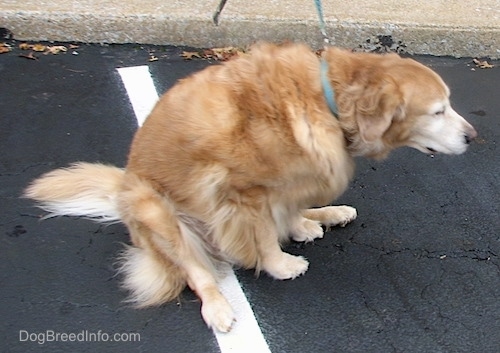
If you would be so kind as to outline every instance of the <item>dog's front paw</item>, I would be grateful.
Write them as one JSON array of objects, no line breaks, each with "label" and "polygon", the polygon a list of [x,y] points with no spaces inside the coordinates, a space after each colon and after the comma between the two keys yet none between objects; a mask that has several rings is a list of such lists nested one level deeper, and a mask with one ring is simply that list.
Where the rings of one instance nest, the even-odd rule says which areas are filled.
[{"label": "dog's front paw", "polygon": [[201,313],[204,320],[209,327],[220,332],[225,333],[231,331],[233,324],[236,320],[233,310],[230,305],[224,297],[206,302],[202,303]]},{"label": "dog's front paw", "polygon": [[310,242],[317,238],[323,238],[324,234],[324,231],[319,222],[311,220],[304,218],[302,218],[296,226],[291,231],[293,241],[302,242]]},{"label": "dog's front paw", "polygon": [[287,253],[282,253],[279,259],[274,259],[264,264],[264,269],[273,277],[280,280],[293,279],[305,273],[308,269],[309,263],[306,259],[300,256],[294,256]]},{"label": "dog's front paw", "polygon": [[349,223],[356,219],[357,215],[356,209],[350,206],[330,206],[319,209],[322,213],[322,217],[323,219],[321,223],[328,227],[337,225],[341,227],[345,227]]},{"label": "dog's front paw", "polygon": [[357,217],[357,213],[356,209],[350,206],[337,206],[336,209],[337,216],[335,220],[337,223],[331,224],[334,225],[338,225],[342,227],[344,227],[349,223],[356,219]]}]

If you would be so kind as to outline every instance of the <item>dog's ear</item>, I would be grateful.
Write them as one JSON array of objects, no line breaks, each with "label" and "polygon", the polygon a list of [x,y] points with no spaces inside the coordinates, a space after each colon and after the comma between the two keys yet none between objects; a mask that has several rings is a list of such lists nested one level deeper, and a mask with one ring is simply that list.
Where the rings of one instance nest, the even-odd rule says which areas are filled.
[{"label": "dog's ear", "polygon": [[402,95],[397,85],[394,81],[386,79],[376,85],[367,85],[363,91],[360,98],[356,102],[356,121],[358,125],[360,136],[364,142],[370,143],[380,139],[389,128],[394,119],[399,119],[403,117],[404,113],[404,104]]}]

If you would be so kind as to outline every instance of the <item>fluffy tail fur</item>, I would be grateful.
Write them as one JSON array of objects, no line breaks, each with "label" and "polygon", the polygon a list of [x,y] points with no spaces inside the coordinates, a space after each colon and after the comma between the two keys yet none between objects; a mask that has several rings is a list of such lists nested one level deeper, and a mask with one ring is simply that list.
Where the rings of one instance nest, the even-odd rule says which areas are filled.
[{"label": "fluffy tail fur", "polygon": [[91,218],[99,222],[107,223],[120,222],[120,217],[117,205],[117,197],[124,175],[124,170],[119,168],[100,164],[76,163],[69,167],[54,170],[45,174],[33,181],[25,191],[24,196],[37,201],[40,208],[50,213],[45,218],[57,216],[79,216]]},{"label": "fluffy tail fur", "polygon": [[[126,172],[119,168],[102,164],[76,163],[66,168],[57,169],[43,175],[31,183],[24,192],[24,197],[36,200],[41,208],[49,212],[45,218],[60,216],[72,216],[85,217],[101,223],[109,223],[122,222],[119,209],[118,198]],[[139,247],[135,246],[127,246],[119,258],[119,271],[123,276],[123,287],[129,290],[131,295],[128,301],[139,307],[143,307],[161,304],[177,297],[186,285],[184,274],[168,256],[159,253],[148,247]]]}]

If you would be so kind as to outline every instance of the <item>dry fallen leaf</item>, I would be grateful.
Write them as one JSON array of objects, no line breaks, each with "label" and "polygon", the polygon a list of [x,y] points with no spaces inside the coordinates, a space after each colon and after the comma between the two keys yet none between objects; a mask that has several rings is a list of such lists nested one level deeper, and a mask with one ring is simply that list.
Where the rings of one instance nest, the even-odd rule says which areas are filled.
[{"label": "dry fallen leaf", "polygon": [[221,48],[212,48],[211,50],[217,55],[219,55],[230,54],[236,51],[236,48],[232,47],[223,47]]},{"label": "dry fallen leaf", "polygon": [[243,52],[236,48],[232,47],[227,47],[225,48],[214,48],[213,50],[219,58],[221,60],[228,60],[235,56],[239,56],[238,55],[243,53]]},{"label": "dry fallen leaf", "polygon": [[19,49],[24,50],[30,50],[32,47],[33,46],[27,43],[22,43],[20,44],[19,45]]},{"label": "dry fallen leaf", "polygon": [[69,48],[72,49],[78,49],[79,47],[79,45],[71,44],[70,44]]},{"label": "dry fallen leaf", "polygon": [[47,46],[44,54],[52,54],[56,55],[60,53],[61,52],[66,52],[68,49],[64,46],[61,45],[57,46]]},{"label": "dry fallen leaf", "polygon": [[156,55],[150,54],[149,57],[148,61],[150,62],[154,62],[159,60],[158,57],[154,56]]},{"label": "dry fallen leaf", "polygon": [[181,55],[180,56],[187,60],[190,60],[194,58],[192,57],[201,58],[200,54],[197,52],[195,52],[183,51]]},{"label": "dry fallen leaf", "polygon": [[26,55],[22,54],[18,56],[20,57],[32,60],[38,60],[38,57],[34,56],[33,52],[30,52],[30,53]]},{"label": "dry fallen leaf", "polygon": [[245,54],[245,51],[234,47],[224,47],[220,48],[217,48],[207,49],[203,51],[203,58],[206,59],[213,59],[221,61],[226,61],[231,59],[242,55]]},{"label": "dry fallen leaf", "polygon": [[11,51],[11,47],[8,44],[4,43],[0,43],[0,54],[7,53]]},{"label": "dry fallen leaf", "polygon": [[478,67],[482,69],[492,68],[495,66],[490,64],[485,60],[482,61],[477,59],[473,59],[474,64]]},{"label": "dry fallen leaf", "polygon": [[32,45],[31,49],[36,52],[43,52],[45,51],[47,47],[45,45],[38,43],[33,45]]},{"label": "dry fallen leaf", "polygon": [[212,49],[204,49],[202,53],[202,57],[205,59],[212,59],[214,56],[214,51],[213,53]]}]

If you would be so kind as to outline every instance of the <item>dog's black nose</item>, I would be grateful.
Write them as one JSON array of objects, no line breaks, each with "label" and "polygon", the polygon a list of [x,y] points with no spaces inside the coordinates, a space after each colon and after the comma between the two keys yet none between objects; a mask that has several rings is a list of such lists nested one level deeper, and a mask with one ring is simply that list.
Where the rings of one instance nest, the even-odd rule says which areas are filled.
[{"label": "dog's black nose", "polygon": [[470,144],[477,136],[477,131],[471,126],[470,126],[465,133],[464,136],[466,144]]}]

